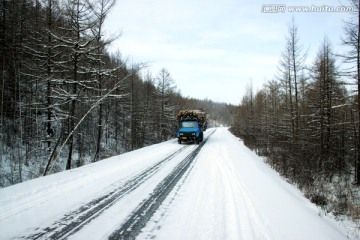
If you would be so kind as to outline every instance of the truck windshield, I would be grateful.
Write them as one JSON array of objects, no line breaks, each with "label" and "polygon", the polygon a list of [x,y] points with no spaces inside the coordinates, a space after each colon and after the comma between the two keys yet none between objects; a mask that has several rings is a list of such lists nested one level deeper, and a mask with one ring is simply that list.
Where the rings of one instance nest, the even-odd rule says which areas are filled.
[{"label": "truck windshield", "polygon": [[185,128],[196,128],[198,127],[198,123],[195,121],[184,121],[180,123],[180,127]]}]

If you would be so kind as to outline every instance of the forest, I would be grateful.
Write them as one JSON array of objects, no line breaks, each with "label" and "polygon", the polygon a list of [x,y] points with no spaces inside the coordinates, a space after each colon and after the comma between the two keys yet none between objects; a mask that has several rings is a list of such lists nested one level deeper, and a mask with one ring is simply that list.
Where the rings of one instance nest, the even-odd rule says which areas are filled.
[{"label": "forest", "polygon": [[227,104],[182,97],[169,71],[164,68],[158,73],[154,74],[146,67],[146,63],[129,63],[126,59],[122,59],[120,52],[109,53],[107,48],[118,36],[105,39],[103,31],[106,16],[114,5],[116,0],[102,0],[96,1],[82,0],[61,1],[55,0],[3,0],[0,4],[1,13],[0,34],[1,97],[0,118],[0,188],[41,176],[77,167],[93,162],[175,137],[177,129],[176,114],[179,110],[191,108],[203,109],[211,115],[212,124],[230,124],[231,115]]},{"label": "forest", "polygon": [[247,146],[255,151],[260,155],[264,156],[269,165],[277,171],[286,179],[304,192],[305,196],[328,212],[337,215],[346,215],[359,222],[360,217],[360,131],[360,97],[359,92],[360,88],[359,27],[359,1],[351,1],[357,12],[349,14],[349,20],[345,22],[342,43],[346,47],[347,52],[337,53],[333,46],[325,36],[317,51],[315,58],[308,61],[309,50],[305,48],[299,35],[298,27],[293,17],[284,39],[285,45],[279,61],[277,71],[273,79],[264,84],[263,88],[255,92],[251,84],[247,88],[246,93],[236,111],[236,121],[231,129],[233,133],[241,138]]}]

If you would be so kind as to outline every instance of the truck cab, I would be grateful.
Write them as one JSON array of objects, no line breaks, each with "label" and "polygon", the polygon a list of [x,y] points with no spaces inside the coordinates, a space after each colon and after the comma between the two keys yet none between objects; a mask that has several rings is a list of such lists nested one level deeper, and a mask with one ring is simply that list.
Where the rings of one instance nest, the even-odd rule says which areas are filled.
[{"label": "truck cab", "polygon": [[180,121],[179,122],[179,130],[177,135],[178,139],[178,143],[181,144],[181,142],[187,142],[194,141],[198,144],[203,141],[203,131],[201,125],[195,120],[182,120]]}]

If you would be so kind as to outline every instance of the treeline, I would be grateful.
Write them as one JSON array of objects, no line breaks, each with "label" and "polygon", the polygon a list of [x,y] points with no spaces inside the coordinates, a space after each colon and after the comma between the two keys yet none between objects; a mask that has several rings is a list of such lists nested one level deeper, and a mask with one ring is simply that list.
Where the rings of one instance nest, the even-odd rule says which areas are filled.
[{"label": "treeline", "polygon": [[0,79],[1,106],[0,111],[0,187],[6,186],[51,173],[73,168],[111,156],[176,137],[176,127],[175,115],[180,109],[191,108],[201,108],[209,113],[214,123],[226,123],[226,119],[230,119],[227,105],[206,100],[187,99],[181,96],[170,73],[165,69],[154,75],[149,71],[145,74],[144,67],[140,64],[131,64],[122,59],[120,53],[114,54],[107,53],[107,46],[115,39],[105,38],[103,30],[106,17],[116,0],[69,0],[65,1],[51,0],[5,0],[0,2],[0,66],[1,70]]},{"label": "treeline", "polygon": [[[289,27],[286,37],[286,44],[278,66],[278,72],[274,79],[267,82],[261,90],[254,92],[250,84],[237,111],[236,123],[232,129],[234,133],[241,137],[246,145],[266,157],[268,163],[282,175],[302,189],[311,200],[336,214],[347,214],[356,219],[360,219],[360,191],[359,187],[360,182],[359,109],[359,60],[359,51],[355,51],[339,54],[334,52],[329,40],[325,37],[310,65],[306,64],[308,52],[304,48],[299,39],[297,27],[293,20]],[[358,22],[347,26],[347,30],[352,30],[351,37],[347,32],[344,43],[355,44],[349,47],[358,48]],[[340,68],[340,63],[345,61],[351,65]]]}]

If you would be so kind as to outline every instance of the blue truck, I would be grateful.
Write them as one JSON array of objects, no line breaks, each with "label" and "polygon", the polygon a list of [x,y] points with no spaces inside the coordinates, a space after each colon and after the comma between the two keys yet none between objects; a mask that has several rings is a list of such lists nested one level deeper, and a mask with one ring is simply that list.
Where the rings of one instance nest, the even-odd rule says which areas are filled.
[{"label": "blue truck", "polygon": [[203,141],[203,137],[204,133],[202,132],[206,131],[207,125],[207,115],[204,111],[198,110],[181,110],[177,115],[177,120],[179,125],[179,129],[177,135],[179,145],[183,142],[195,142],[198,144]]}]

